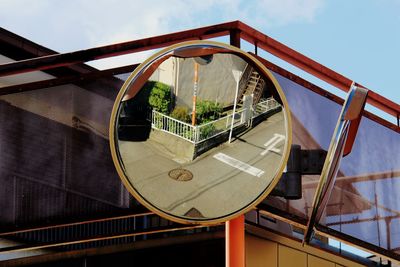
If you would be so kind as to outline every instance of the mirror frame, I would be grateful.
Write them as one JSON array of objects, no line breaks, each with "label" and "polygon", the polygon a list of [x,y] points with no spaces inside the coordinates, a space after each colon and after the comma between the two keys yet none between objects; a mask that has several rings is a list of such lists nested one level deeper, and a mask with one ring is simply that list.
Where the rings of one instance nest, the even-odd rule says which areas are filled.
[{"label": "mirror frame", "polygon": [[[115,100],[111,114],[109,129],[109,139],[112,158],[118,174],[123,183],[131,195],[145,207],[159,216],[178,223],[189,224],[196,224],[211,225],[225,222],[245,213],[252,209],[269,195],[280,179],[285,168],[289,157],[292,140],[292,127],[290,111],[288,103],[281,87],[276,79],[270,71],[258,60],[250,54],[236,47],[223,43],[211,41],[188,41],[172,45],[159,51],[147,59],[136,68],[130,75],[124,83],[119,92]],[[282,109],[284,116],[285,122],[286,140],[283,151],[283,155],[278,168],[270,183],[259,196],[242,208],[232,213],[215,218],[195,219],[185,218],[165,212],[143,198],[140,194],[134,187],[125,173],[121,157],[118,151],[117,138],[117,123],[120,112],[120,104],[126,93],[130,88],[131,83],[153,62],[162,56],[177,49],[195,45],[208,46],[215,46],[233,51],[235,55],[257,66],[258,70],[272,82],[282,102],[284,108]]]}]

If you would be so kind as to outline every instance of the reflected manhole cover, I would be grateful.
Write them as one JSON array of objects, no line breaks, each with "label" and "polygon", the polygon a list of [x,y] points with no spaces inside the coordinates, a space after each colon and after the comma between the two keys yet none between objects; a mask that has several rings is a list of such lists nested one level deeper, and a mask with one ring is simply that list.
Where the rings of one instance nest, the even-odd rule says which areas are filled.
[{"label": "reflected manhole cover", "polygon": [[193,175],[190,171],[185,169],[179,168],[180,169],[175,169],[171,170],[168,174],[172,179],[179,181],[187,181],[192,180],[193,176]]}]

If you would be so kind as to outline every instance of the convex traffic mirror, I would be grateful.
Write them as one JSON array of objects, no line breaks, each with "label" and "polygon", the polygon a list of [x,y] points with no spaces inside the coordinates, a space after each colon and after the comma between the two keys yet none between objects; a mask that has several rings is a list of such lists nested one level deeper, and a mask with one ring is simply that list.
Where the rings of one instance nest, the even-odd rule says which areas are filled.
[{"label": "convex traffic mirror", "polygon": [[110,142],[113,159],[119,174],[125,185],[133,196],[149,209],[162,216],[181,223],[202,223],[207,224],[226,221],[246,212],[267,196],[279,180],[286,165],[291,143],[291,127],[289,111],[286,99],[276,79],[263,65],[252,56],[235,47],[220,43],[204,41],[195,41],[174,45],[155,54],[136,68],[126,81],[117,97],[112,113],[110,127]]}]

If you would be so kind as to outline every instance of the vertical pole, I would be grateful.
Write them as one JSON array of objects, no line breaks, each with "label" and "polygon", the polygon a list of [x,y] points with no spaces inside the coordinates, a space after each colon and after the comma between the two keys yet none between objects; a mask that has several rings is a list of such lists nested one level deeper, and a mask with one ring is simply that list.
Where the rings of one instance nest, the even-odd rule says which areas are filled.
[{"label": "vertical pole", "polygon": [[231,143],[231,139],[233,130],[233,127],[235,115],[237,103],[238,93],[240,77],[241,72],[239,71],[234,70],[233,73],[236,83],[235,96],[234,100],[234,104],[232,116],[231,125],[231,129],[229,135],[229,139],[228,143]]},{"label": "vertical pole", "polygon": [[234,30],[230,30],[230,44],[233,46],[240,48],[241,46],[241,31],[236,29],[232,29]]},{"label": "vertical pole", "polygon": [[244,215],[240,215],[240,216],[225,223],[226,242],[226,267],[245,267],[245,243],[244,220]]},{"label": "vertical pole", "polygon": [[387,245],[387,249],[390,250],[391,250],[391,233],[390,229],[391,225],[390,227],[391,221],[393,219],[389,218],[385,218],[386,227],[386,231]]},{"label": "vertical pole", "polygon": [[194,62],[194,83],[193,94],[193,98],[192,103],[193,101],[192,112],[192,125],[195,126],[196,122],[196,102],[198,86],[198,63]]},{"label": "vertical pole", "polygon": [[[225,223],[226,231],[226,267],[245,267],[245,243],[244,220],[244,215],[242,215]],[[240,48],[240,42],[241,40],[240,31],[236,30],[230,32],[230,44],[239,48]],[[237,76],[235,79],[237,83],[236,86],[236,90],[234,102],[234,110],[232,116],[231,130],[229,138],[229,142],[230,144],[233,126],[234,114],[236,111],[236,107],[238,91],[240,76],[241,72],[238,71]]]}]

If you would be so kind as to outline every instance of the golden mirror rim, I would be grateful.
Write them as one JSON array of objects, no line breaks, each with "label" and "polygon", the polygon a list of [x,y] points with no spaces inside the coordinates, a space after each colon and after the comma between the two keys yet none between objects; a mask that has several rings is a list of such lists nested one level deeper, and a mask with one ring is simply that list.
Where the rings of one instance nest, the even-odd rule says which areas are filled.
[{"label": "golden mirror rim", "polygon": [[[160,216],[167,219],[178,223],[189,224],[199,224],[210,225],[225,222],[249,211],[262,201],[271,192],[278,182],[285,168],[289,156],[292,139],[292,127],[289,106],[282,89],[278,82],[271,72],[259,61],[253,56],[236,47],[223,43],[212,41],[187,41],[170,46],[159,51],[147,59],[136,68],[129,76],[121,88],[116,98],[112,109],[109,128],[109,136],[111,155],[118,174],[124,185],[131,194],[144,206],[151,211]],[[273,84],[278,94],[283,105],[283,111],[285,122],[286,141],[284,145],[283,155],[280,161],[280,165],[270,183],[259,196],[255,196],[255,199],[244,207],[232,213],[214,218],[205,218],[193,219],[185,218],[163,211],[145,199],[135,188],[125,173],[122,160],[118,151],[116,136],[117,127],[116,123],[118,119],[120,105],[133,80],[152,63],[160,57],[177,49],[184,48],[190,46],[201,46],[215,46],[233,51],[235,55],[239,55],[242,59],[249,63],[250,62],[260,70],[262,74],[269,78]]]}]

